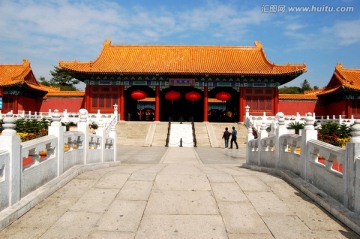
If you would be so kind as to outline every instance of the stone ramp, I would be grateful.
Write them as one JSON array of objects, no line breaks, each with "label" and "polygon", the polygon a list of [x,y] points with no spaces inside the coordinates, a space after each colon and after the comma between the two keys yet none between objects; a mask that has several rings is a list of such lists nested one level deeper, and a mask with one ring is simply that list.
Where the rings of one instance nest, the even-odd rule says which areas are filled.
[{"label": "stone ramp", "polygon": [[[197,239],[274,238],[278,239],[283,238],[360,238],[356,234],[332,218],[301,192],[286,183],[281,179],[265,173],[250,170],[229,164],[215,164],[215,160],[222,161],[227,150],[213,148],[212,153],[206,154],[193,148],[168,148],[165,153],[159,146],[159,151],[146,156],[154,162],[161,158],[160,163],[142,164],[131,163],[131,156],[127,164],[84,172],[36,206],[17,221],[0,232],[0,238],[117,238],[146,239],[178,238]],[[128,155],[135,154],[150,147],[125,147]],[[204,158],[210,160],[214,164],[204,164]]]}]

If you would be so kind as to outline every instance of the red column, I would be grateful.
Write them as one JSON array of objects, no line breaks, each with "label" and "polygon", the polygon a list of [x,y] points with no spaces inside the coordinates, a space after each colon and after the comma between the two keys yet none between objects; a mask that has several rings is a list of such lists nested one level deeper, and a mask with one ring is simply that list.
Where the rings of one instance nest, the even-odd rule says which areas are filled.
[{"label": "red column", "polygon": [[352,112],[352,101],[348,99],[346,101],[346,108],[347,108],[346,112],[346,116],[348,119],[351,118]]},{"label": "red column", "polygon": [[124,92],[124,85],[121,85],[120,88],[120,106],[119,104],[120,112],[120,120],[125,120],[125,107]]},{"label": "red column", "polygon": [[18,114],[18,95],[14,95],[13,97],[14,97],[13,109],[13,113],[16,114]]},{"label": "red column", "polygon": [[204,86],[204,118],[203,116],[204,120],[202,121],[207,122],[208,122],[208,86]]},{"label": "red column", "polygon": [[243,117],[244,117],[245,104],[244,95],[244,89],[243,87],[239,87],[239,108],[238,110],[239,122],[243,122],[244,121]]},{"label": "red column", "polygon": [[156,92],[155,99],[155,121],[160,121],[160,85],[156,85],[155,94]]},{"label": "red column", "polygon": [[85,92],[85,105],[83,107],[89,112],[90,112],[90,108],[91,104],[90,100],[91,98],[90,96],[91,92],[91,88],[90,90],[91,86],[90,85],[86,85]]},{"label": "red column", "polygon": [[279,92],[277,87],[275,88],[274,89],[274,98],[273,96],[274,102],[273,101],[274,105],[274,108],[273,115],[276,115],[278,113],[279,105],[279,95],[278,91]]},{"label": "red column", "polygon": [[[4,97],[3,96],[3,87],[0,87],[0,97]],[[0,108],[0,110],[1,112],[4,108],[4,99],[2,98],[2,108]]]}]

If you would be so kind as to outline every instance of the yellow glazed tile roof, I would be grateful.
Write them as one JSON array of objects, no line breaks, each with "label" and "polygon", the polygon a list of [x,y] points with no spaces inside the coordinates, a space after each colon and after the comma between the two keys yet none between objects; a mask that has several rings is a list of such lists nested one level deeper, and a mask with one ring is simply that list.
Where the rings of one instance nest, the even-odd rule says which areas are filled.
[{"label": "yellow glazed tile roof", "polygon": [[70,62],[60,61],[58,66],[75,72],[90,73],[123,73],[140,74],[144,73],[181,74],[233,74],[256,75],[277,75],[297,73],[302,73],[306,71],[306,64],[293,64],[277,65],[269,62],[263,50],[263,46],[259,42],[255,42],[255,46],[171,46],[149,45],[111,45],[111,41],[109,40],[104,43],[102,51],[95,61],[87,62],[80,62],[74,61]]},{"label": "yellow glazed tile roof", "polygon": [[62,96],[69,97],[84,97],[85,95],[85,91],[67,91],[53,90],[55,91],[50,91],[46,94],[45,98],[50,97]]},{"label": "yellow glazed tile roof", "polygon": [[279,98],[280,100],[284,99],[295,100],[317,100],[317,95],[315,94],[279,94]]},{"label": "yellow glazed tile roof", "polygon": [[6,87],[19,84],[24,84],[33,89],[45,92],[47,91],[47,88],[42,85],[38,83],[34,75],[30,66],[30,62],[27,60],[23,60],[23,64],[0,64],[0,86],[2,87]]},{"label": "yellow glazed tile roof", "polygon": [[343,68],[343,64],[338,64],[335,68],[334,74],[333,75],[330,81],[323,91],[318,94],[320,95],[324,95],[332,93],[344,88],[355,90],[360,90],[360,69],[349,69]]}]

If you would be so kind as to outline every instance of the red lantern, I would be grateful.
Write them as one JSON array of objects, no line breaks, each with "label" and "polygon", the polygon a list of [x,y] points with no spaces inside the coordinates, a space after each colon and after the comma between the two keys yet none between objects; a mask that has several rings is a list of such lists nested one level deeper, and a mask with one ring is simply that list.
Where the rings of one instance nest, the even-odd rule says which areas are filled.
[{"label": "red lantern", "polygon": [[227,92],[221,91],[222,92],[218,92],[216,95],[216,99],[223,101],[226,101],[230,99],[231,98],[231,94]]},{"label": "red lantern", "polygon": [[165,95],[165,99],[172,101],[176,100],[180,98],[180,93],[176,91],[170,90],[172,91],[167,92]]},{"label": "red lantern", "polygon": [[140,90],[136,90],[131,93],[131,97],[136,100],[141,100],[145,98],[147,97],[145,96],[147,96],[145,92]]},{"label": "red lantern", "polygon": [[185,95],[185,98],[190,101],[196,101],[200,99],[201,97],[200,93],[193,91],[189,92],[188,91]]}]

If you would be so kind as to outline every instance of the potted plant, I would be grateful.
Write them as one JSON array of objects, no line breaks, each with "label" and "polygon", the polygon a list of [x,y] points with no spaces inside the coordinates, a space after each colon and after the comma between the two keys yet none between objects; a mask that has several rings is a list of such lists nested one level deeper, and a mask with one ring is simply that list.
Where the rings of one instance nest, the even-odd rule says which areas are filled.
[{"label": "potted plant", "polygon": [[304,129],[304,124],[297,121],[293,122],[292,122],[288,125],[287,129],[293,129],[295,130],[295,134],[299,134],[300,129]]}]

